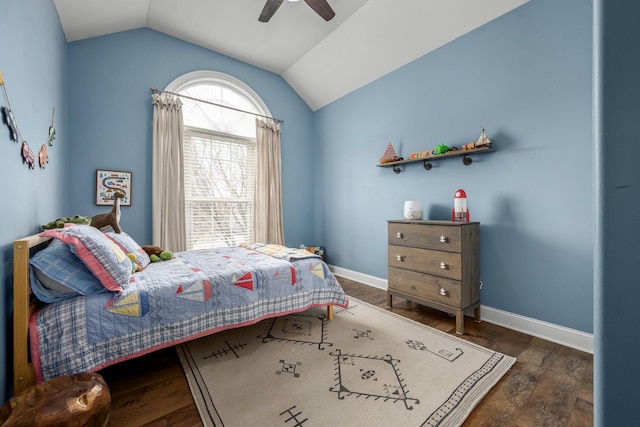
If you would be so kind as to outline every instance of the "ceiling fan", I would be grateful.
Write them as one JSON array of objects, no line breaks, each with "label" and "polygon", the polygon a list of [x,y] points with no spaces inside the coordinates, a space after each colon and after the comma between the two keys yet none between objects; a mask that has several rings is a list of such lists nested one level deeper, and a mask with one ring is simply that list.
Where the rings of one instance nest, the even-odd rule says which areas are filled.
[{"label": "ceiling fan", "polygon": [[[326,0],[304,0],[312,9],[326,21],[331,20],[336,14]],[[267,0],[265,5],[259,17],[259,22],[268,22],[278,9],[284,0]],[[290,0],[294,2],[298,0]]]}]

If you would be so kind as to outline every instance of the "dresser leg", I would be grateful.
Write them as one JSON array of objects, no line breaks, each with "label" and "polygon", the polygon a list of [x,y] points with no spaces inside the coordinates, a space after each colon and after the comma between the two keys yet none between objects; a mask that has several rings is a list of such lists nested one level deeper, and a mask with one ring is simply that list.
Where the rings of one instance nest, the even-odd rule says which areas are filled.
[{"label": "dresser leg", "polygon": [[456,313],[456,333],[460,335],[464,334],[464,311],[462,310],[456,310],[455,315]]},{"label": "dresser leg", "polygon": [[387,293],[387,304],[389,308],[392,308],[392,294],[388,292]]},{"label": "dresser leg", "polygon": [[474,310],[474,320],[479,323],[481,320],[481,309],[479,304]]}]

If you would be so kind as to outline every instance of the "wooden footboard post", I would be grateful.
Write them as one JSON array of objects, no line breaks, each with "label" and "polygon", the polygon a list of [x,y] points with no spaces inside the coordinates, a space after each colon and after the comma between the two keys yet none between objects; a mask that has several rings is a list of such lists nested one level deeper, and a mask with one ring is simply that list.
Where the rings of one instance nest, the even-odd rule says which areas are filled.
[{"label": "wooden footboard post", "polygon": [[328,320],[332,320],[334,317],[334,309],[333,305],[329,304],[327,307],[327,316]]},{"label": "wooden footboard post", "polygon": [[32,300],[29,282],[29,265],[30,249],[49,240],[38,235],[34,235],[14,241],[13,253],[14,257],[13,268],[13,352],[14,396],[35,384],[33,368],[29,360],[29,322],[31,314],[35,311],[35,304]]}]

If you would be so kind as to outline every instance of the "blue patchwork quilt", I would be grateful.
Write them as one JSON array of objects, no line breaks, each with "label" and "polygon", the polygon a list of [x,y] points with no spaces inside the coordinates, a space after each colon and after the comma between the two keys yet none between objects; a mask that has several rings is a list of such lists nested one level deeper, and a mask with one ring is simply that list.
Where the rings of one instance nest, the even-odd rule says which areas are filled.
[{"label": "blue patchwork quilt", "polygon": [[270,247],[231,247],[175,253],[174,259],[151,264],[141,271],[133,274],[129,283],[120,295],[111,292],[77,297],[46,305],[33,316],[30,327],[32,358],[37,381],[79,372],[93,372],[115,363],[217,331],[251,324],[266,318],[302,311],[310,307],[332,304],[344,307],[348,305],[347,297],[332,273],[321,259],[311,254],[294,250],[286,256]]}]

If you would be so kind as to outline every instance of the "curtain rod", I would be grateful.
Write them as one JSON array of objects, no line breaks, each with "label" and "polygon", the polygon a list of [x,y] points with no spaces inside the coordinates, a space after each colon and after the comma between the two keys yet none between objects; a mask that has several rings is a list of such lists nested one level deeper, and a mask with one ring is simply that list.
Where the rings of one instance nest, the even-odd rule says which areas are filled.
[{"label": "curtain rod", "polygon": [[177,93],[152,87],[149,87],[150,91],[154,92],[165,93],[184,98],[213,105],[218,107],[225,108],[252,115],[273,120],[278,123],[284,123],[284,120],[261,114],[244,110],[229,106],[205,100],[200,99]]}]

